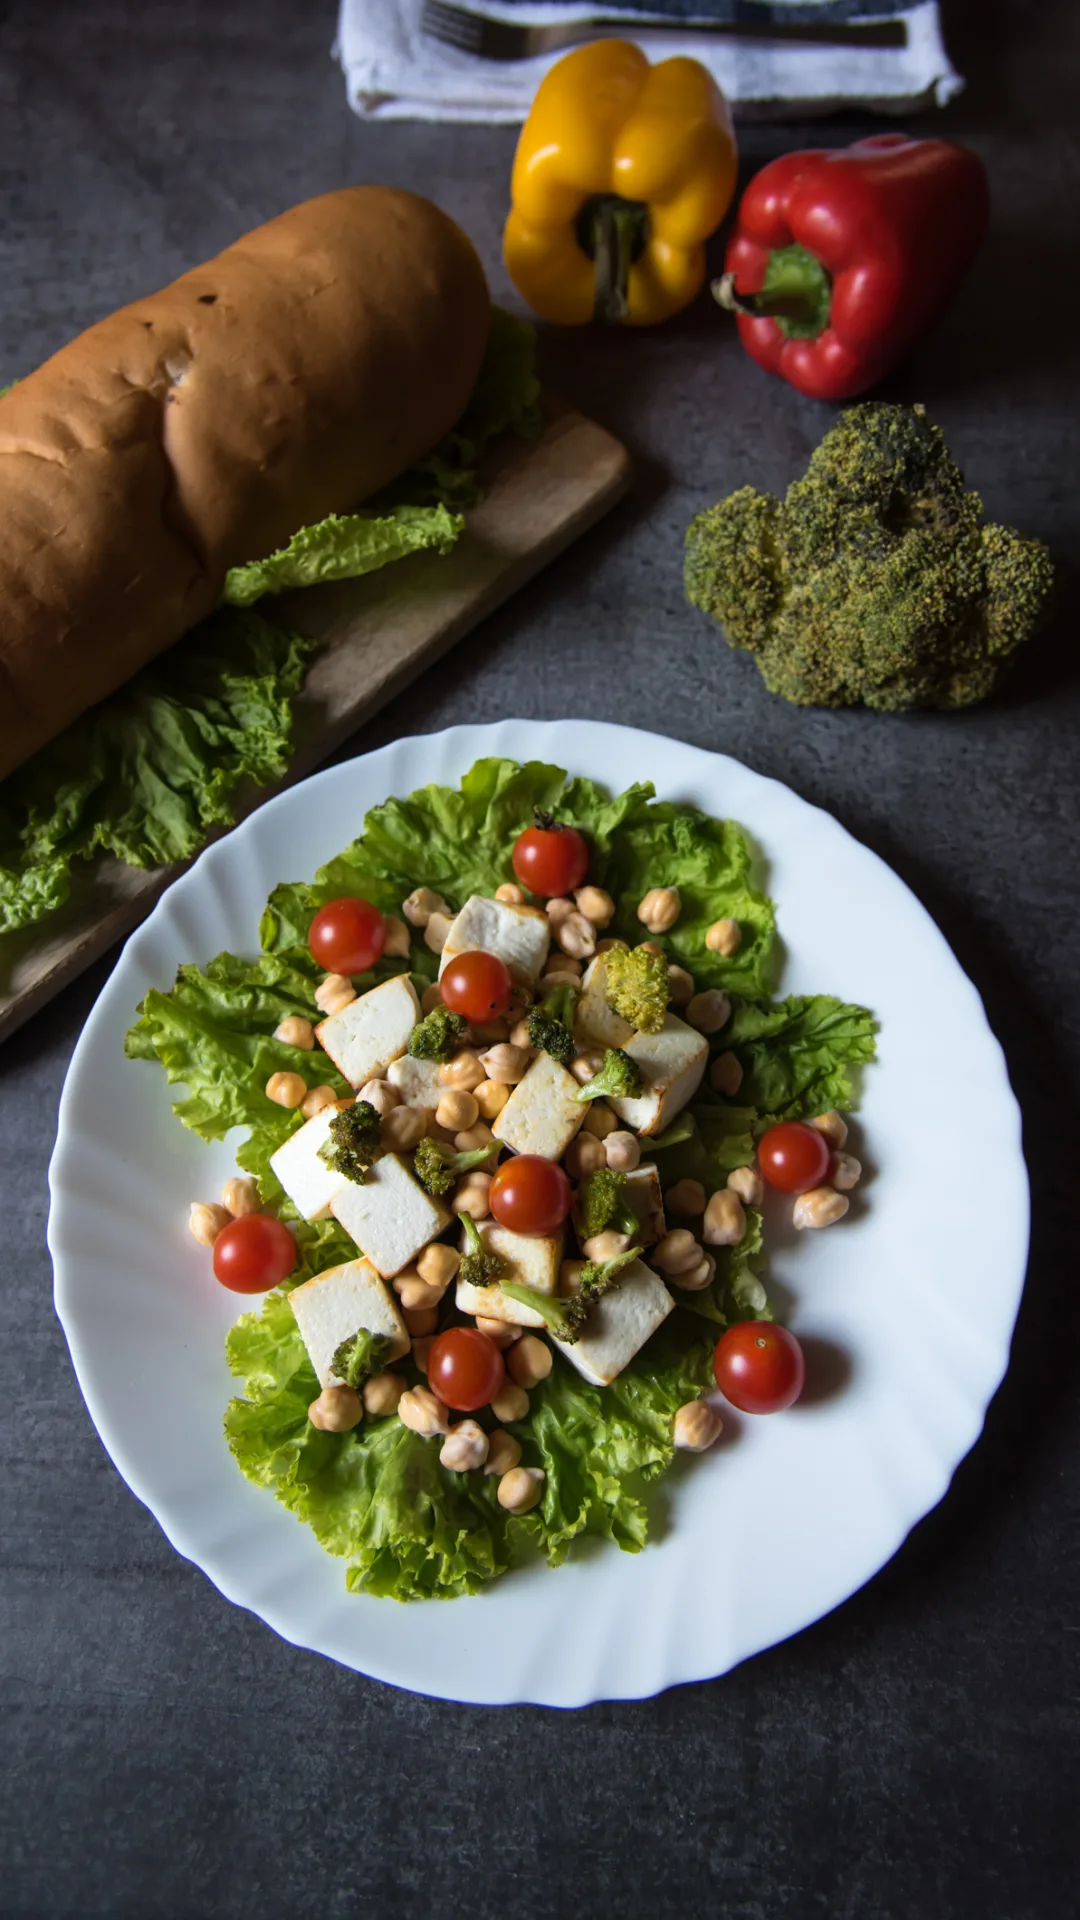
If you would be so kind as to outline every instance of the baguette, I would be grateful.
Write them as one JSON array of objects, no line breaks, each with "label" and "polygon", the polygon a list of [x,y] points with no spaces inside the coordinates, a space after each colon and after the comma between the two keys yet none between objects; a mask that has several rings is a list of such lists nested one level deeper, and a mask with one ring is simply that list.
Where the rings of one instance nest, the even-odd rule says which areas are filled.
[{"label": "baguette", "polygon": [[269,555],[303,526],[354,508],[436,444],[462,413],[480,371],[491,308],[482,268],[466,235],[431,202],[392,188],[351,187],[313,199],[254,230],[207,264],[89,328],[0,400],[0,779],[173,642],[216,605],[229,567]]}]

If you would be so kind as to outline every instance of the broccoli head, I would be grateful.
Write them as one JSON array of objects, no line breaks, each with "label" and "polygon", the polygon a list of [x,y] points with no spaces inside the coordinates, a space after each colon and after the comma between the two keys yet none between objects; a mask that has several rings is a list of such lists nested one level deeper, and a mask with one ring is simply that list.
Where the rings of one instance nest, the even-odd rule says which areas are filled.
[{"label": "broccoli head", "polygon": [[608,1004],[638,1031],[655,1034],[663,1028],[668,1002],[668,964],[663,955],[654,953],[643,945],[631,951],[613,947],[605,956],[604,973],[604,990]]},{"label": "broccoli head", "polygon": [[536,1049],[548,1052],[562,1065],[567,1066],[577,1052],[573,1035],[577,990],[570,984],[551,990],[529,1015],[528,1032],[531,1045]]},{"label": "broccoli head", "polygon": [[475,1221],[468,1213],[457,1215],[463,1229],[466,1243],[458,1273],[459,1280],[470,1286],[484,1287],[501,1280],[506,1271],[505,1264],[500,1256],[486,1248]]},{"label": "broccoli head", "polygon": [[641,1247],[634,1246],[604,1262],[585,1261],[581,1266],[576,1292],[565,1297],[547,1295],[525,1284],[503,1281],[502,1290],[510,1299],[533,1308],[559,1340],[572,1344],[576,1342],[591,1311],[603,1294],[618,1283],[624,1269],[640,1257]]},{"label": "broccoli head", "polygon": [[577,1095],[578,1101],[588,1101],[602,1097],[623,1098],[636,1098],[642,1092],[643,1080],[640,1068],[630,1056],[618,1049],[610,1049],[605,1052],[602,1068],[591,1080],[581,1087]]},{"label": "broccoli head", "polygon": [[581,1233],[586,1241],[610,1228],[633,1236],[638,1233],[640,1222],[626,1195],[626,1174],[602,1166],[583,1181],[579,1190]]},{"label": "broccoli head", "polygon": [[356,1334],[343,1340],[335,1350],[331,1362],[331,1371],[338,1380],[358,1391],[373,1374],[381,1371],[393,1343],[388,1337],[362,1328]]},{"label": "broccoli head", "polygon": [[358,1183],[363,1181],[381,1148],[381,1121],[377,1110],[367,1101],[356,1101],[335,1114],[330,1123],[330,1137],[319,1150],[319,1156],[330,1169]]},{"label": "broccoli head", "polygon": [[990,694],[1011,654],[1042,625],[1052,602],[1053,566],[1046,546],[1003,527],[985,524],[979,495],[969,490],[940,433],[920,406],[866,402],[845,411],[811,456],[805,476],[790,487],[783,502],[746,486],[692,520],[686,537],[685,586],[689,601],[721,623],[730,644],[754,653],[767,688],[796,704],[832,707],[859,705],[888,710],[961,708]]},{"label": "broccoli head", "polygon": [[438,1006],[413,1028],[408,1044],[408,1055],[418,1059],[445,1062],[459,1049],[468,1030],[468,1024],[462,1016],[443,1006]]},{"label": "broccoli head", "polygon": [[440,1197],[455,1185],[462,1174],[483,1164],[492,1157],[492,1146],[459,1152],[427,1136],[418,1145],[414,1159],[414,1170],[417,1180],[432,1197]]}]

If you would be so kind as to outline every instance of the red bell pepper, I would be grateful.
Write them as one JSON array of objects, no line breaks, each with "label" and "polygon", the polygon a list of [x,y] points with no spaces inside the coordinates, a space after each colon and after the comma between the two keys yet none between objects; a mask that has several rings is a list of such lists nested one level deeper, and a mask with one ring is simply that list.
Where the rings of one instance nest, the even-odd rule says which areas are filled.
[{"label": "red bell pepper", "polygon": [[810,150],[782,156],[757,174],[744,193],[727,253],[725,276],[712,289],[720,303],[736,311],[742,342],[752,358],[811,398],[843,400],[865,391],[902,359],[921,332],[951,299],[984,238],[989,214],[988,182],[983,164],[973,152],[955,143],[889,132],[864,139],[843,150]]}]

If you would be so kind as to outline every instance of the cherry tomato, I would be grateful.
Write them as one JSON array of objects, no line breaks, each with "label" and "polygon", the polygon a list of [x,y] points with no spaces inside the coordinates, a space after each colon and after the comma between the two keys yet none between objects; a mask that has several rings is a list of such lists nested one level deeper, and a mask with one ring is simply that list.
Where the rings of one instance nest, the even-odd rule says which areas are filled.
[{"label": "cherry tomato", "polygon": [[735,1407],[749,1414],[768,1414],[788,1408],[798,1399],[805,1381],[805,1362],[802,1349],[794,1336],[782,1326],[762,1320],[735,1324],[720,1337],[714,1352],[713,1370],[718,1388]]},{"label": "cherry tomato", "polygon": [[758,1158],[763,1177],[774,1188],[790,1193],[803,1193],[821,1184],[829,1172],[831,1157],[829,1146],[823,1134],[800,1122],[783,1122],[767,1130],[759,1143]]},{"label": "cherry tomato", "polygon": [[459,955],[448,964],[440,979],[443,1001],[450,1010],[477,1024],[500,1018],[510,1007],[512,992],[512,978],[506,965],[497,955],[481,950],[472,950]]},{"label": "cherry tomato", "polygon": [[386,922],[378,909],[363,899],[347,896],[327,903],[314,916],[309,929],[309,948],[314,958],[328,971],[350,976],[365,972],[372,967],[382,954],[386,938]]},{"label": "cherry tomato", "polygon": [[427,1376],[431,1389],[445,1405],[457,1411],[472,1412],[484,1406],[497,1396],[505,1381],[505,1368],[502,1354],[488,1335],[475,1328],[457,1326],[437,1335],[428,1351]]},{"label": "cherry tomato", "polygon": [[537,895],[550,897],[570,893],[584,881],[588,870],[589,856],[588,845],[580,831],[573,827],[553,825],[537,825],[525,830],[516,841],[512,856],[514,872],[521,885]]},{"label": "cherry tomato", "polygon": [[213,1270],[218,1281],[232,1291],[243,1293],[264,1292],[280,1284],[295,1268],[297,1261],[297,1245],[285,1225],[271,1214],[248,1214],[234,1219],[220,1231],[213,1245]]},{"label": "cherry tomato", "polygon": [[571,1187],[568,1177],[558,1164],[541,1156],[522,1154],[510,1158],[496,1172],[489,1191],[489,1203],[492,1214],[498,1223],[521,1234],[548,1237],[555,1235],[568,1215],[571,1201]]}]

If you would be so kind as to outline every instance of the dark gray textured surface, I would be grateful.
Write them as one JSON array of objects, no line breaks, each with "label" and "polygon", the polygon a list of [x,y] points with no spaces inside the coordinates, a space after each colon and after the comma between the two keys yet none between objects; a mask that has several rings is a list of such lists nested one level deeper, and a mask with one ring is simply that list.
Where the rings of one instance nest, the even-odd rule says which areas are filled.
[{"label": "dark gray textured surface", "polygon": [[[1076,947],[1079,681],[1073,650],[1075,599],[999,701],[963,717],[903,719],[796,712],[767,697],[749,660],[728,655],[680,601],[679,538],[690,512],[741,481],[785,486],[829,415],[753,369],[705,305],[652,336],[568,335],[545,343],[551,381],[631,442],[641,460],[635,496],[364,733],[354,748],[467,719],[595,713],[733,752],[831,810],[895,865],[936,915],[985,997],[1023,1104],[1035,1199],[1033,1261],[1010,1374],[948,1497],[873,1584],[825,1622],[718,1683],[576,1714],[460,1709],[394,1693],[281,1644],[177,1556],[110,1466],[85,1414],[50,1305],[45,1179],[58,1095],[73,1043],[107,968],[85,978],[0,1053],[0,1134],[5,1201],[0,1308],[2,1454],[0,1912],[6,1915],[297,1916],[720,1912],[734,1920],[1049,1920],[1075,1906],[1077,1718],[1076,1093],[1080,1016]],[[399,182],[440,197],[473,233],[502,292],[498,237],[513,135],[479,129],[359,126],[328,57],[332,7],[179,0],[169,8],[18,0],[0,11],[0,385],[110,307],[166,279],[297,198],[363,177]],[[1080,23],[1071,0],[969,2],[952,8],[954,53],[973,84],[942,123],[977,145],[993,171],[992,239],[948,319],[891,391],[928,402],[992,512],[1050,540],[1068,568],[1076,563],[1077,376],[1071,313],[1040,296],[1025,314],[1017,300],[1061,275],[1080,185],[1074,108]],[[748,134],[751,162],[822,132]]]}]

